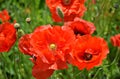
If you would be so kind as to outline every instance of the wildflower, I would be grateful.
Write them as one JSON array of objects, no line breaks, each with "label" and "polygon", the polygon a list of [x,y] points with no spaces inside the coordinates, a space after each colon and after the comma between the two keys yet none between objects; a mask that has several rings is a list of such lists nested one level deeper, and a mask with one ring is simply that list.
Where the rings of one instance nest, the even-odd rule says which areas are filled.
[{"label": "wildflower", "polygon": [[1,19],[3,23],[4,22],[10,20],[10,18],[9,14],[7,10],[4,10],[0,12],[0,21]]},{"label": "wildflower", "polygon": [[[85,5],[84,7],[85,0],[46,0],[46,3],[48,7],[49,8],[52,15],[53,20],[56,22],[66,21],[70,21],[74,20],[75,17],[81,17],[85,14],[84,13],[86,10]],[[62,18],[61,16],[62,14]]]},{"label": "wildflower", "polygon": [[[73,42],[75,38],[74,37],[73,31],[69,29],[67,30],[68,29],[63,29],[59,26],[55,26],[53,27],[49,27],[49,28],[42,31],[37,31],[33,32],[33,34],[31,36],[30,44],[31,44],[33,48],[37,53],[38,56],[42,57],[42,60],[46,63],[56,64],[57,66],[58,67],[54,69],[62,69],[67,67],[66,63],[65,56],[68,52],[70,49],[69,50],[69,45]],[[63,63],[62,65],[59,63]]]},{"label": "wildflower", "polygon": [[95,66],[99,66],[102,62],[102,60],[106,58],[106,57],[109,52],[109,51],[106,41],[102,38],[97,37],[93,37],[89,35],[86,35],[82,36],[78,36],[78,39],[76,39],[75,44],[73,46],[73,50],[70,54],[70,59],[68,56],[68,61],[72,64],[76,66],[81,70],[85,68],[88,70],[89,70]]},{"label": "wildflower", "polygon": [[6,22],[2,24],[0,24],[0,52],[8,52],[14,43],[15,43],[16,39],[16,31],[14,27],[14,24],[8,23],[10,22]]},{"label": "wildflower", "polygon": [[116,46],[120,47],[120,34],[116,34],[118,35],[113,36],[109,39],[111,39],[111,42],[113,46]]},{"label": "wildflower", "polygon": [[95,30],[96,28],[93,23],[86,21],[77,17],[73,20],[75,21],[66,22],[65,24],[65,28],[66,26],[71,28],[74,32],[75,35],[79,35],[77,34],[81,35],[92,34]]}]

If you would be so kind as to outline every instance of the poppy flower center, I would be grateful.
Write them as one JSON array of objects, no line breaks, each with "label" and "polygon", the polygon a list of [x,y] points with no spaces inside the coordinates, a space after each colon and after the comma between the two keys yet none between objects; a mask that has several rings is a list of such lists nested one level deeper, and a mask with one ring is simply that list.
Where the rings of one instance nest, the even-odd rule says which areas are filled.
[{"label": "poppy flower center", "polygon": [[87,61],[91,60],[92,58],[92,54],[88,53],[84,53],[84,54],[83,58]]},{"label": "poppy flower center", "polygon": [[52,50],[56,50],[56,45],[52,43],[52,44],[49,45],[49,48]]},{"label": "poppy flower center", "polygon": [[79,35],[83,35],[85,34],[81,32],[76,29],[73,30],[75,35],[81,34]]},{"label": "poppy flower center", "polygon": [[65,5],[69,5],[71,2],[71,0],[62,0],[63,4]]}]

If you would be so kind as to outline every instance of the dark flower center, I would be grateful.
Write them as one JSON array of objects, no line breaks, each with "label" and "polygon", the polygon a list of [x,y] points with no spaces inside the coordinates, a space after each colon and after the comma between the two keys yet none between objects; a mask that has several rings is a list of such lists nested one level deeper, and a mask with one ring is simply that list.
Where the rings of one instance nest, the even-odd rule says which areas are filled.
[{"label": "dark flower center", "polygon": [[81,34],[79,35],[84,35],[84,33],[79,31],[76,29],[74,29],[74,34],[76,35]]},{"label": "dark flower center", "polygon": [[92,54],[88,53],[84,53],[84,54],[83,58],[87,61],[91,60],[92,58]]},{"label": "dark flower center", "polygon": [[63,4],[65,5],[69,5],[71,2],[71,0],[62,0]]}]

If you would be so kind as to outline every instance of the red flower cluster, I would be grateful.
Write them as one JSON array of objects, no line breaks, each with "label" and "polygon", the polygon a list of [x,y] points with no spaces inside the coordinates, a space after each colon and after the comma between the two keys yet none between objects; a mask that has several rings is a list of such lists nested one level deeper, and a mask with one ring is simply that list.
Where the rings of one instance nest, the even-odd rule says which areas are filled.
[{"label": "red flower cluster", "polygon": [[[82,19],[78,18],[83,16],[86,9],[84,5],[85,1],[86,0],[46,0],[46,2],[50,11],[55,22],[61,22],[61,21],[65,22],[63,26],[53,26],[53,27],[50,25],[40,26],[35,29],[33,33],[22,36],[19,40],[19,50],[23,53],[31,56],[31,60],[34,64],[32,72],[33,76],[37,79],[46,79],[52,75],[55,70],[64,69],[66,69],[68,64],[71,64],[78,67],[80,71],[81,70],[85,68],[85,69],[89,70],[95,66],[99,66],[102,62],[103,58],[104,60],[109,52],[109,50],[106,42],[103,38],[97,37],[92,37],[91,34],[93,34],[96,28],[93,23],[86,21]],[[14,27],[14,24],[9,23],[10,17],[7,11],[3,10],[0,14],[0,19],[2,22],[2,24],[0,24],[0,52],[5,52],[9,51],[9,50],[15,42],[16,40],[16,31]],[[115,46],[120,46],[120,35],[116,35],[116,36],[111,37],[112,44]]]},{"label": "red flower cluster", "polygon": [[0,20],[2,20],[2,24],[0,24],[0,52],[8,52],[12,46],[15,42],[16,40],[16,31],[14,27],[14,24],[8,22],[9,18],[10,20],[10,15],[9,17],[7,10],[2,10],[4,11],[0,12]]},{"label": "red flower cluster", "polygon": [[116,35],[111,37],[111,42],[113,46],[117,46],[120,47],[120,34],[118,34]]},{"label": "red flower cluster", "polygon": [[106,42],[103,38],[97,37],[92,37],[91,35],[95,30],[96,28],[93,23],[89,22],[79,18],[77,17],[82,17],[86,9],[84,5],[85,1],[86,0],[46,0],[46,2],[52,14],[52,18],[57,22],[63,21],[65,22],[63,26],[62,27],[58,26],[55,26],[51,27],[51,25],[41,26],[36,29],[35,30],[33,33],[22,36],[19,41],[19,50],[25,54],[29,55],[32,57],[31,60],[34,64],[34,66],[32,72],[33,76],[37,79],[46,79],[51,76],[54,71],[60,69],[65,69],[67,68],[67,64],[71,64],[78,67],[81,70],[85,68],[88,70],[94,67],[95,66],[99,66],[102,62],[103,58],[104,60],[109,52],[109,50]]},{"label": "red flower cluster", "polygon": [[[69,64],[72,64],[78,67],[80,70],[84,68],[88,69],[88,70],[92,68],[101,64],[103,59],[106,58],[107,55],[109,51],[107,45],[107,44],[104,39],[97,37],[93,37],[90,35],[82,35],[84,36],[77,35],[77,37],[74,33],[74,29],[73,31],[70,27],[64,25],[63,27],[58,26],[54,26],[52,27],[49,25],[45,26],[41,26],[36,29],[35,30],[33,33],[25,35],[26,36],[21,37],[21,38],[19,41],[19,50],[25,54],[29,55],[32,57],[31,59],[34,64],[34,66],[32,72],[33,76],[37,79],[46,79],[51,76],[54,71],[55,70],[62,69],[66,69],[67,67],[67,62],[69,62]],[[78,24],[79,26],[79,23]]]},{"label": "red flower cluster", "polygon": [[65,21],[73,21],[75,17],[82,17],[84,13],[86,10],[85,5],[84,7],[85,0],[46,0],[46,2],[49,8],[51,13],[52,13],[52,17],[55,22],[59,22],[64,20]]}]

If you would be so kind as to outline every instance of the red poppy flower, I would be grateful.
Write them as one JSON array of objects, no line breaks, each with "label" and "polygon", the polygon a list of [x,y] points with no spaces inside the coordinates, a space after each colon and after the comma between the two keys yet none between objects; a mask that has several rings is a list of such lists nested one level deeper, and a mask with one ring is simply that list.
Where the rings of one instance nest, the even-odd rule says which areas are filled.
[{"label": "red poppy flower", "polygon": [[9,50],[15,42],[16,40],[16,31],[14,27],[14,24],[8,23],[10,22],[5,22],[7,23],[0,24],[0,52],[8,52]]},{"label": "red poppy flower", "polygon": [[120,47],[120,34],[118,34],[116,35],[111,37],[111,42],[113,46],[117,46]]},{"label": "red poppy flower", "polygon": [[95,30],[96,29],[93,23],[85,21],[86,20],[81,19],[76,17],[74,20],[75,21],[67,22],[66,22],[64,27],[67,27],[65,26],[70,27],[71,27],[75,34],[76,35],[80,34],[81,35],[92,34]]},{"label": "red poppy flower", "polygon": [[67,68],[66,59],[66,57],[65,56],[72,50],[68,47],[70,46],[73,41],[74,43],[75,37],[73,32],[69,27],[67,28],[63,28],[59,26],[56,26],[52,27],[49,25],[47,26],[41,26],[36,29],[35,30],[34,32],[28,35],[23,36],[19,41],[19,47],[20,51],[24,53],[32,56],[33,58],[30,59],[34,62],[32,63],[34,63],[33,72],[32,72],[34,77],[36,77],[38,79],[43,79],[41,78],[45,79],[49,77],[53,72],[55,70],[59,69],[63,69]]},{"label": "red poppy flower", "polygon": [[2,22],[10,20],[10,18],[9,14],[7,10],[2,10],[4,11],[0,12],[0,20],[2,20]]},{"label": "red poppy flower", "polygon": [[[31,35],[31,39],[30,43],[33,47],[33,48],[37,53],[37,55],[41,57],[44,63],[55,64],[58,66],[54,69],[62,69],[67,67],[66,63],[65,56],[68,52],[70,49],[69,50],[69,45],[74,41],[75,37],[73,31],[69,29],[63,29],[59,26],[54,26],[56,27],[49,27],[49,28],[42,31],[38,31],[36,33],[36,31]],[[62,64],[62,65],[60,64],[61,62]],[[38,28],[36,29],[38,30]]]},{"label": "red poppy flower", "polygon": [[74,46],[73,44],[73,51],[74,52],[70,53],[70,58],[68,58],[68,61],[79,68],[81,70],[85,68],[88,70],[94,67],[95,66],[97,66],[101,64],[103,59],[105,59],[109,51],[108,48],[106,41],[104,39],[97,37],[93,37],[89,35],[84,35],[86,36],[78,36],[78,39],[76,39],[75,44]]},{"label": "red poppy flower", "polygon": [[49,8],[52,15],[52,17],[55,22],[59,22],[64,20],[65,21],[71,21],[76,17],[82,17],[83,15],[86,10],[85,5],[84,7],[85,0],[46,0],[46,2]]}]

